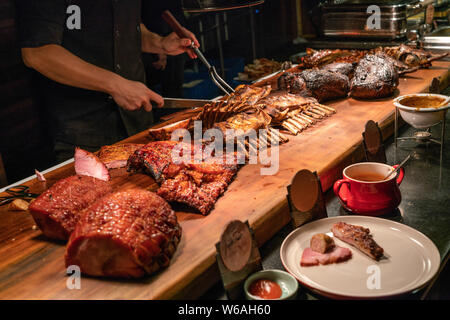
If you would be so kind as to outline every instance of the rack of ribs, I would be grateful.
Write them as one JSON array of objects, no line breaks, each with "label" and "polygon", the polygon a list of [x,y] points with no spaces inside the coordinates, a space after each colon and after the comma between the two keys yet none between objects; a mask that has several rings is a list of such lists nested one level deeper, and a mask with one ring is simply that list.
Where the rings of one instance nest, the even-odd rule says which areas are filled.
[{"label": "rack of ribs", "polygon": [[175,214],[166,201],[152,192],[140,189],[133,189],[125,191],[111,193],[100,199],[86,208],[69,240],[66,251],[65,260],[66,266],[75,265],[79,266],[82,273],[93,276],[136,278],[153,273],[159,269],[168,266],[180,240],[182,231]]},{"label": "rack of ribs", "polygon": [[378,260],[383,256],[384,252],[383,248],[378,245],[373,239],[369,229],[359,226],[349,224],[342,222],[338,222],[332,226],[331,230],[335,237],[357,248],[364,253],[373,259]]},{"label": "rack of ribs", "polygon": [[297,95],[288,93],[281,91],[277,91],[260,101],[256,105],[272,117],[271,126],[278,127],[288,130],[291,134],[296,135],[303,130],[314,124],[319,120],[331,115],[337,111],[335,109],[318,103],[316,99],[312,98],[307,98]]},{"label": "rack of ribs", "polygon": [[[128,160],[128,171],[144,171],[154,177],[156,181],[161,183],[157,193],[167,201],[183,203],[197,210],[204,215],[207,215],[212,209],[219,196],[223,194],[234,176],[238,170],[237,159],[237,155],[224,155],[224,159],[217,159],[212,156],[205,156],[199,152],[202,147],[185,143],[172,141],[158,141],[156,142],[151,142],[135,152]],[[227,162],[226,157],[232,158]],[[196,158],[199,153],[201,158]],[[172,157],[176,154],[176,158]],[[189,156],[190,160],[186,157]]]},{"label": "rack of ribs", "polygon": [[98,199],[112,191],[111,185],[107,182],[88,176],[75,175],[59,180],[54,184],[29,205],[29,210],[35,221],[46,237],[61,240],[67,240],[74,229],[80,217],[82,210],[87,207]]}]

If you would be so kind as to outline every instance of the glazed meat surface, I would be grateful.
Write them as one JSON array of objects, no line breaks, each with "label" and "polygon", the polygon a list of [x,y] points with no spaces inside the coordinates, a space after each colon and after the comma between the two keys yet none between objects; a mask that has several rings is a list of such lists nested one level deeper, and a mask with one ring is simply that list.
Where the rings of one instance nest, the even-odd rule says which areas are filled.
[{"label": "glazed meat surface", "polygon": [[83,209],[84,209],[97,200],[108,193],[113,192],[109,183],[92,177],[75,175],[58,181],[51,187],[43,193],[34,201],[29,205],[29,210],[38,226],[48,238],[63,240],[67,240],[73,231]]},{"label": "glazed meat surface", "polygon": [[181,228],[177,221],[177,217],[168,204],[162,198],[151,192],[139,188],[110,194],[97,201],[87,208],[77,225],[69,240],[65,257],[66,266],[75,265],[79,266],[82,273],[93,276],[135,278],[150,274],[163,267],[168,266],[181,238]]},{"label": "glazed meat surface", "polygon": [[[136,151],[129,160],[128,165],[129,170],[138,171],[144,169],[160,183],[160,187],[157,192],[161,197],[170,202],[176,202],[185,204],[196,209],[204,215],[208,214],[212,209],[219,196],[224,193],[228,185],[238,170],[236,163],[236,155],[232,155],[232,164],[227,164],[226,160],[218,159],[200,154],[200,159],[195,158],[196,151],[199,147],[184,143],[171,141],[160,141],[147,144],[141,149]],[[185,161],[181,161],[186,154],[190,154],[192,160]],[[173,159],[173,149],[175,155],[179,155],[179,159]],[[175,146],[178,148],[174,150]]]},{"label": "glazed meat surface", "polygon": [[314,97],[320,102],[339,98],[346,97],[349,91],[349,79],[346,75],[339,73],[325,70],[310,69],[294,74],[286,73],[279,77],[278,81],[278,85],[280,89],[306,97]]},{"label": "glazed meat surface", "polygon": [[174,141],[158,141],[156,142],[152,142],[135,151],[129,158],[127,164],[127,170],[137,172],[148,172],[158,183],[164,180],[163,173],[172,162],[172,149],[179,143]]},{"label": "glazed meat surface", "polygon": [[350,79],[353,77],[354,70],[356,66],[356,63],[340,62],[336,62],[334,63],[328,64],[321,68],[321,70],[333,72],[345,75]]},{"label": "glazed meat surface", "polygon": [[390,60],[381,55],[366,55],[359,63],[355,71],[355,73],[351,83],[351,97],[369,99],[380,98],[389,96],[393,94],[397,87],[399,82],[399,76],[395,66],[394,66]]},{"label": "glazed meat surface", "polygon": [[354,246],[367,255],[375,260],[379,260],[383,256],[384,252],[383,248],[378,245],[373,239],[369,229],[359,226],[349,224],[342,222],[340,222],[333,225],[331,230],[335,237],[349,244]]}]

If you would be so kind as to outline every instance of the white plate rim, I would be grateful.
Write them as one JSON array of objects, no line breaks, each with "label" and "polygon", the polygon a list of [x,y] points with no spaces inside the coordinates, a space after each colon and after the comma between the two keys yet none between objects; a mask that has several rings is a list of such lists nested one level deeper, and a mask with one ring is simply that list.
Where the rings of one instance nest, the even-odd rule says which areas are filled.
[{"label": "white plate rim", "polygon": [[[434,242],[421,232],[405,224],[387,219],[383,218],[357,215],[342,216],[330,217],[312,221],[295,229],[284,239],[280,249],[280,258],[284,268],[288,272],[302,285],[319,294],[334,299],[375,299],[399,297],[422,288],[428,284],[437,274],[440,268],[441,258],[439,251]],[[415,233],[424,238],[429,244],[432,249],[429,256],[433,264],[433,268],[428,277],[423,280],[412,288],[405,290],[399,289],[386,294],[385,292],[378,295],[370,295],[370,296],[362,294],[358,295],[352,294],[338,293],[316,288],[312,284],[302,280],[293,272],[288,267],[283,257],[283,253],[291,237],[292,238],[305,227],[315,223],[323,223],[324,220],[332,222],[333,221],[343,221],[349,223],[353,222],[347,220],[356,220],[352,223],[360,223],[359,220],[371,220],[380,221],[407,229],[414,233]]]}]

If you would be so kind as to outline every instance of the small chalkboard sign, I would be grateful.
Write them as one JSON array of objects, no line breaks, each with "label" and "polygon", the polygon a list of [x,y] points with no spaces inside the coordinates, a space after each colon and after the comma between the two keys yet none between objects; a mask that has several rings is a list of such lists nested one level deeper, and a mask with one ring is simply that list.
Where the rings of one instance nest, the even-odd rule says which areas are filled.
[{"label": "small chalkboard sign", "polygon": [[370,162],[376,162],[385,163],[387,162],[385,149],[384,146],[381,131],[377,123],[369,119],[365,126],[365,130],[362,134],[363,138],[363,145],[365,153],[366,160]]},{"label": "small chalkboard sign", "polygon": [[309,221],[327,217],[326,207],[320,180],[316,172],[312,172],[306,169],[303,169],[296,173],[290,185],[287,187],[288,191],[287,199],[289,204],[291,215],[292,223],[295,228]]},{"label": "small chalkboard sign", "polygon": [[229,300],[243,299],[245,297],[244,293],[243,284],[245,280],[249,275],[262,269],[261,259],[259,251],[251,229],[247,221],[244,223],[238,220],[232,220],[226,227],[221,236],[220,241],[216,245],[216,256],[223,285]]}]

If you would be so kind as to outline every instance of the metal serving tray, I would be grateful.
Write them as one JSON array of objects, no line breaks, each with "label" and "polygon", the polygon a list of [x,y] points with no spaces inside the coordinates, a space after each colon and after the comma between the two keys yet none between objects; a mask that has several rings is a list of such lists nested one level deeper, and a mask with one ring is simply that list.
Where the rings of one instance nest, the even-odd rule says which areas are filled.
[{"label": "metal serving tray", "polygon": [[[377,38],[390,39],[399,38],[405,36],[408,29],[407,18],[422,11],[426,8],[423,1],[391,0],[345,0],[343,1],[338,1],[322,4],[321,9],[321,30],[324,36],[333,37]],[[367,13],[367,8],[371,5],[377,5],[380,9],[381,16],[380,19],[380,29],[368,29],[367,24],[367,20],[373,13]]]},{"label": "metal serving tray", "polygon": [[423,41],[424,45],[424,48],[431,49],[437,49],[450,50],[450,26],[446,26],[439,29],[424,37]]}]

